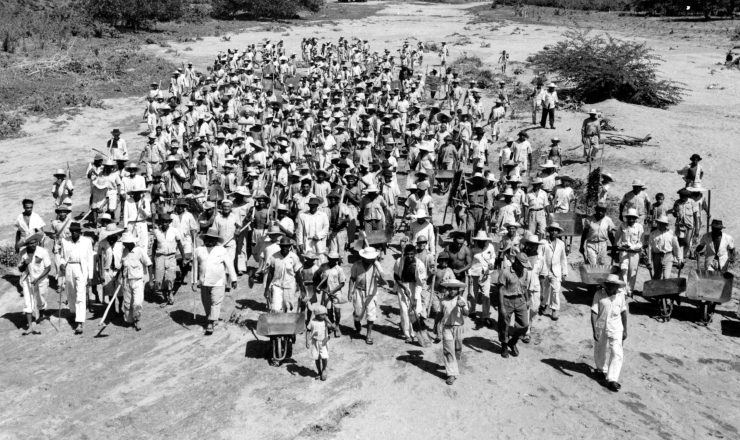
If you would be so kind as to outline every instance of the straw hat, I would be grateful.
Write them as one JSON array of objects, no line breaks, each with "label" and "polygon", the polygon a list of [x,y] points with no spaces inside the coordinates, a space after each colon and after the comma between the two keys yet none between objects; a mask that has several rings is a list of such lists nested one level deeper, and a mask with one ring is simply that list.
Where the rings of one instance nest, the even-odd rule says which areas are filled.
[{"label": "straw hat", "polygon": [[371,184],[363,191],[366,193],[375,193],[379,192],[379,188],[375,184]]},{"label": "straw hat", "polygon": [[639,216],[636,209],[635,208],[631,208],[627,210],[627,212],[623,215],[626,217],[631,217],[638,218]]},{"label": "straw hat", "polygon": [[542,168],[556,168],[556,165],[552,162],[553,161],[548,159],[545,163],[540,166]]},{"label": "straw hat", "polygon": [[626,283],[620,279],[618,275],[614,274],[609,274],[611,275],[608,275],[604,282],[605,285],[608,284],[616,285],[621,287],[625,287]]},{"label": "straw hat", "polygon": [[136,242],[136,238],[133,234],[129,232],[124,232],[121,238],[121,242],[125,244],[129,243],[131,244],[135,244]]},{"label": "straw hat", "polygon": [[561,232],[563,231],[563,229],[557,222],[553,222],[549,225],[548,225],[546,229],[548,230],[555,229]]},{"label": "straw hat", "polygon": [[464,288],[466,287],[466,283],[456,280],[449,280],[451,281],[446,281],[441,283],[441,286],[445,288],[449,288],[456,289]]},{"label": "straw hat", "polygon": [[118,233],[122,233],[126,230],[122,228],[119,228],[115,223],[111,223],[107,225],[106,225],[105,229],[100,233],[100,239],[101,241],[113,235],[120,234]]},{"label": "straw hat", "polygon": [[473,237],[473,240],[478,241],[492,241],[492,240],[483,230],[479,230],[475,237]]},{"label": "straw hat", "polygon": [[531,269],[532,267],[528,258],[527,255],[522,252],[516,254],[516,261],[518,261],[524,268]]},{"label": "straw hat", "polygon": [[364,259],[372,260],[377,258],[379,254],[377,250],[371,247],[367,247],[362,249],[359,253],[360,257]]},{"label": "straw hat", "polygon": [[669,222],[668,218],[665,214],[661,214],[657,219],[655,219],[656,222],[661,223],[668,224]]},{"label": "straw hat", "polygon": [[220,237],[216,228],[210,227],[205,233],[201,234],[201,238],[211,238],[220,239]]}]

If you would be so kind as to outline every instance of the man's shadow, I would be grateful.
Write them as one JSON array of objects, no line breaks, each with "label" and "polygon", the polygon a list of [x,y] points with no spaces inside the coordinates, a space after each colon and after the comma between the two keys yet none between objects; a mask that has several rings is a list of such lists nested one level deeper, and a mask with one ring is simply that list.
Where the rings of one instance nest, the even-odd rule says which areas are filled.
[{"label": "man's shadow", "polygon": [[413,365],[428,373],[441,379],[446,379],[447,374],[438,370],[445,368],[444,366],[428,361],[423,358],[423,352],[420,350],[409,350],[407,355],[398,356],[396,359]]}]

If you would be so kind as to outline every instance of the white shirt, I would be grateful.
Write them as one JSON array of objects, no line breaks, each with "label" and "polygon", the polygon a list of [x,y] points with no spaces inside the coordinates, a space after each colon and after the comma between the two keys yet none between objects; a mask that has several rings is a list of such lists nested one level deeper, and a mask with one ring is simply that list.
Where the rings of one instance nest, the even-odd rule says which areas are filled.
[{"label": "white shirt", "polygon": [[33,211],[29,217],[28,225],[26,222],[22,213],[17,217],[16,222],[16,226],[17,230],[21,232],[21,239],[25,239],[29,237],[34,234],[36,229],[42,230],[46,224],[40,216]]},{"label": "white shirt", "polygon": [[199,272],[199,280],[203,286],[210,287],[217,287],[224,286],[226,271],[232,281],[237,279],[232,259],[226,249],[221,246],[214,246],[209,253],[205,246],[201,246],[195,249],[195,256],[198,260]]},{"label": "white shirt", "polygon": [[291,251],[287,256],[283,256],[279,251],[268,258],[267,267],[273,268],[273,273],[272,284],[283,289],[290,290],[296,288],[296,283],[295,274],[300,271],[302,266],[297,255]]},{"label": "white shirt", "polygon": [[[300,213],[297,220],[296,240],[298,244],[304,246],[304,251],[311,250],[319,254],[326,252],[326,241],[329,231],[330,222],[325,212],[321,211],[317,211],[314,215],[309,212]],[[313,236],[318,236],[318,240],[314,239]]]},{"label": "white shirt", "polygon": [[28,280],[37,280],[41,275],[45,269],[51,266],[51,260],[48,252],[42,246],[38,245],[35,250],[33,255],[28,255],[26,248],[22,249],[20,255],[20,260],[24,262],[28,265],[27,271],[29,276]]},{"label": "white shirt", "polygon": [[597,319],[595,325],[597,332],[606,331],[607,337],[612,338],[620,337],[624,329],[621,317],[622,312],[627,311],[626,299],[623,287],[619,288],[616,294],[612,296],[607,296],[605,289],[600,289],[594,296],[591,309],[593,313],[597,313]]},{"label": "white shirt", "polygon": [[156,227],[153,231],[157,244],[155,255],[172,255],[176,253],[177,249],[177,242],[182,243],[182,236],[179,230],[171,225],[170,225],[165,232]]},{"label": "white shirt", "polygon": [[84,278],[89,279],[92,277],[94,264],[94,254],[91,240],[88,237],[80,236],[77,242],[74,242],[71,238],[62,240],[62,249],[60,257],[60,264],[80,264]]}]

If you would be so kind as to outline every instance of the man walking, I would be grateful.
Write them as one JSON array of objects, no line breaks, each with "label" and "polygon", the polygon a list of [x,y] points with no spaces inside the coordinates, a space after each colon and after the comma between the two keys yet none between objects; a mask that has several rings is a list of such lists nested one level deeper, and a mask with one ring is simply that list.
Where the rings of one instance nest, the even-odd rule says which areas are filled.
[{"label": "man walking", "polygon": [[594,342],[594,351],[595,369],[607,383],[607,387],[614,392],[618,392],[621,387],[618,381],[623,361],[623,340],[627,338],[627,306],[624,291],[625,283],[616,275],[609,275],[605,281],[603,289],[599,290],[593,298],[591,310],[591,320]]}]

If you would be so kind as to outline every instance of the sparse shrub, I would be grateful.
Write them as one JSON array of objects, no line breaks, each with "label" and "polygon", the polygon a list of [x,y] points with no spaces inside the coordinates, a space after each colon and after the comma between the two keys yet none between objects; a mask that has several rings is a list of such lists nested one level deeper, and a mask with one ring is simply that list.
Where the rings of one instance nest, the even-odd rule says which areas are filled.
[{"label": "sparse shrub", "polygon": [[664,108],[682,101],[685,90],[679,83],[658,78],[657,73],[659,62],[663,60],[643,43],[626,41],[611,37],[591,34],[588,30],[569,30],[564,33],[566,39],[548,47],[527,59],[528,63],[542,70],[558,73],[566,85],[572,85],[572,96],[576,99],[587,103],[598,102],[611,98],[630,103],[652,107]]},{"label": "sparse shrub", "polygon": [[16,268],[18,265],[18,257],[16,253],[13,245],[0,245],[0,266],[10,269]]},{"label": "sparse shrub", "polygon": [[22,116],[5,112],[0,112],[0,140],[21,137],[27,135],[21,128],[25,120]]}]

